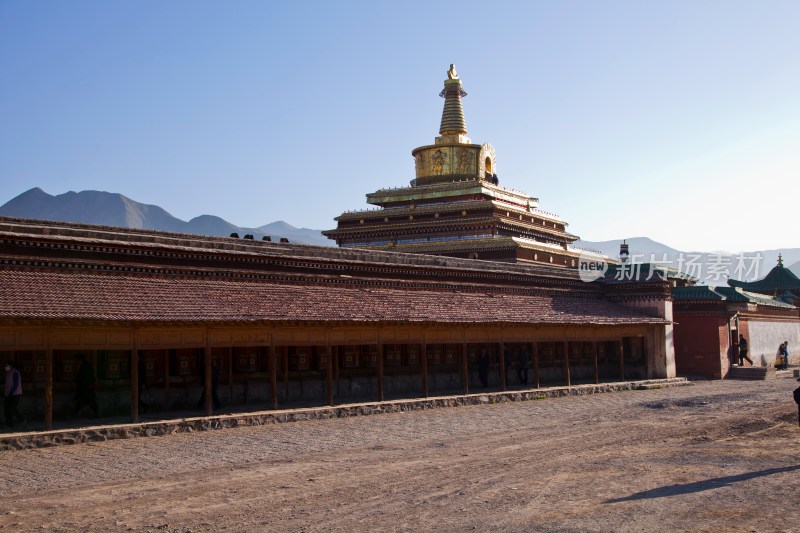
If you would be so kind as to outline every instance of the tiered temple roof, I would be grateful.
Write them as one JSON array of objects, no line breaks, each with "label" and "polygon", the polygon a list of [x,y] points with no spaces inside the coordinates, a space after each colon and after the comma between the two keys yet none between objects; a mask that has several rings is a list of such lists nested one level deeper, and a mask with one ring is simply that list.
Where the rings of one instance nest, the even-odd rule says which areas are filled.
[{"label": "tiered temple roof", "polygon": [[567,223],[558,216],[538,209],[539,199],[499,184],[495,150],[490,144],[473,144],[468,137],[461,100],[466,94],[452,64],[440,96],[445,98],[440,133],[433,144],[419,147],[412,151],[416,168],[416,176],[407,187],[380,190],[367,194],[367,201],[380,209],[347,212],[337,217],[338,228],[322,232],[341,246],[512,262],[532,262],[573,267],[581,254],[592,253],[570,247],[579,238],[567,231]]}]

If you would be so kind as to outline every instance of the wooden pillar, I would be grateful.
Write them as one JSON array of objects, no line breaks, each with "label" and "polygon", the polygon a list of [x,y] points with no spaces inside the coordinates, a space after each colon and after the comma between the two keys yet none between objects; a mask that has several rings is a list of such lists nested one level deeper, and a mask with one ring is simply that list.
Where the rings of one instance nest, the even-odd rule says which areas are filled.
[{"label": "wooden pillar", "polygon": [[45,363],[45,375],[44,408],[45,430],[52,430],[53,384],[53,351],[50,337],[48,334]]},{"label": "wooden pillar", "polygon": [[333,375],[334,356],[333,353],[333,348],[330,343],[329,338],[326,345],[327,353],[326,378],[327,404],[331,406],[335,405],[334,404]]},{"label": "wooden pillar", "polygon": [[142,378],[139,374],[139,355],[137,341],[137,334],[135,330],[133,333],[133,341],[131,353],[131,363],[130,373],[131,377],[130,381],[131,393],[131,405],[130,409],[132,422],[135,423],[139,421],[139,382]]},{"label": "wooden pillar", "polygon": [[282,347],[283,363],[283,378],[285,397],[287,403],[289,399],[289,361],[288,346]]},{"label": "wooden pillar", "polygon": [[427,345],[425,341],[421,345],[420,361],[422,382],[422,389],[423,397],[428,398],[428,376],[427,353]]},{"label": "wooden pillar", "polygon": [[599,364],[598,347],[596,337],[597,334],[593,335],[592,348],[594,360],[594,376],[595,384],[599,384]]},{"label": "wooden pillar", "polygon": [[571,385],[570,371],[569,362],[569,342],[565,339],[563,342],[563,358],[564,364],[565,382],[567,386]]},{"label": "wooden pillar", "polygon": [[535,386],[537,389],[540,388],[540,373],[539,366],[538,343],[535,341],[531,343],[531,351],[533,355],[534,374]]},{"label": "wooden pillar", "polygon": [[624,381],[625,377],[624,376],[624,341],[622,338],[619,342],[619,378]]},{"label": "wooden pillar", "polygon": [[164,356],[163,367],[164,393],[165,403],[164,407],[167,411],[170,406],[170,383],[169,360],[170,354],[168,349],[166,350],[161,350]]},{"label": "wooden pillar", "polygon": [[378,339],[378,363],[377,367],[378,377],[378,401],[384,401],[384,345],[382,341],[380,333],[379,332]]},{"label": "wooden pillar", "polygon": [[501,390],[505,392],[507,387],[506,378],[505,355],[505,345],[502,341],[499,345],[499,352],[500,350],[499,358],[500,380]]},{"label": "wooden pillar", "polygon": [[204,395],[205,403],[205,412],[206,416],[212,416],[212,361],[208,330],[206,330],[206,341],[204,349],[204,364],[205,374],[204,385],[205,397]]},{"label": "wooden pillar", "polygon": [[[233,348],[229,347],[227,350],[227,367],[228,381],[227,385],[229,390],[229,402],[233,404],[234,395],[233,386]],[[257,354],[259,360],[261,354]],[[260,351],[259,348],[255,347],[257,351]]]},{"label": "wooden pillar", "polygon": [[341,349],[341,346],[337,346],[335,349],[333,361],[334,363],[334,372],[335,390],[336,396],[340,396],[340,378],[339,357]]},{"label": "wooden pillar", "polygon": [[278,408],[277,372],[277,363],[276,348],[271,341],[269,348],[269,356],[270,358],[269,362],[270,370],[270,383],[272,404],[273,410]]},{"label": "wooden pillar", "polygon": [[462,385],[464,394],[469,394],[469,383],[468,354],[468,346],[466,342],[462,342],[461,349],[461,363]]}]

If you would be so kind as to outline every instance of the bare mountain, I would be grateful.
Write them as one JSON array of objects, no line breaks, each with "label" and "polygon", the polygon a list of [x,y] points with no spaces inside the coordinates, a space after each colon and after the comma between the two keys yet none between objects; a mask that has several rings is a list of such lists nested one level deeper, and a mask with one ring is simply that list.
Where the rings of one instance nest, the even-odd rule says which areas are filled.
[{"label": "bare mountain", "polygon": [[[776,265],[779,254],[783,257],[784,264],[796,274],[800,275],[800,248],[785,248],[769,250],[759,250],[735,253],[723,251],[700,252],[696,251],[681,251],[645,237],[632,237],[624,240],[628,243],[630,255],[638,262],[654,262],[678,269],[697,278],[700,282],[710,285],[727,285],[727,278],[751,281],[762,278]],[[613,258],[618,256],[620,245],[623,239],[597,242],[580,240],[575,243],[577,247],[594,251],[599,251]]]},{"label": "bare mountain", "polygon": [[316,230],[307,228],[296,228],[283,221],[277,221],[259,227],[255,230],[271,235],[279,235],[287,237],[290,241],[305,242],[310,242],[311,237],[316,237],[312,244],[318,244],[328,246],[333,246],[335,242],[322,235],[320,230]]},{"label": "bare mountain", "polygon": [[53,196],[37,187],[24,192],[0,207],[0,215],[27,218],[170,231],[213,236],[227,236],[234,232],[240,235],[253,234],[257,240],[268,234],[275,240],[282,237],[288,238],[291,242],[330,246],[334,242],[321,235],[320,230],[294,227],[282,221],[275,222],[256,228],[239,227],[215,216],[203,215],[194,218],[187,222],[173,216],[161,207],[137,202],[121,194],[98,191],[69,192]]},{"label": "bare mountain", "polygon": [[[186,222],[175,217],[160,207],[137,202],[117,193],[95,191],[69,192],[54,196],[37,187],[24,192],[0,207],[0,215],[18,217],[170,231],[213,236],[227,236],[234,232],[240,235],[253,234],[256,240],[267,234],[275,240],[281,237],[288,238],[290,242],[330,246],[334,244],[317,230],[306,228],[296,228],[283,221],[274,222],[255,228],[239,227],[217,216],[201,215]],[[681,270],[696,277],[702,282],[712,285],[725,285],[728,277],[750,280],[763,277],[776,263],[779,252],[790,270],[800,275],[800,248],[765,250],[733,254],[725,252],[689,252],[681,251],[645,237],[626,238],[632,255],[640,262],[655,261]],[[576,241],[576,247],[597,251],[616,258],[622,240],[600,241]]]},{"label": "bare mountain", "polygon": [[[670,247],[646,237],[633,237],[625,240],[629,246],[631,253],[643,253],[648,255],[653,254],[660,256],[664,254],[679,254],[679,250]],[[594,251],[598,251],[610,257],[616,258],[619,252],[620,245],[624,240],[599,241],[595,242],[582,240],[576,241],[575,246],[584,249]]]},{"label": "bare mountain", "polygon": [[149,229],[161,229],[171,231],[182,231],[187,223],[174,217],[160,207],[138,203],[120,194],[97,191],[68,192],[57,196],[50,195],[39,188],[35,188],[21,194],[4,205],[0,209],[1,215],[53,220]]}]

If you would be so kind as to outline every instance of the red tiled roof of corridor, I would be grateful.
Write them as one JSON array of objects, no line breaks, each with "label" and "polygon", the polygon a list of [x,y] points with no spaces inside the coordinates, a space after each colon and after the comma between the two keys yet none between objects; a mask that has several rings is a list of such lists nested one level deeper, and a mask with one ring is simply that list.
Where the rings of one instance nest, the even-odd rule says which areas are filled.
[{"label": "red tiled roof of corridor", "polygon": [[323,321],[466,323],[592,324],[661,324],[665,321],[601,299],[588,297],[505,294],[378,288],[369,289],[338,285],[303,285],[253,281],[174,278],[166,277],[7,269],[0,272],[0,318],[33,319],[166,322],[288,321]]}]

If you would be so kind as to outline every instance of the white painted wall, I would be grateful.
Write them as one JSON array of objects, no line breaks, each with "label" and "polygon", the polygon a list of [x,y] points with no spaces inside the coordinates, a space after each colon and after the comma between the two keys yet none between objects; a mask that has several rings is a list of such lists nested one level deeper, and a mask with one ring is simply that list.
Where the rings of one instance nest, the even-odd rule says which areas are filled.
[{"label": "white painted wall", "polygon": [[800,359],[800,323],[782,322],[752,319],[748,321],[749,335],[750,357],[756,366],[761,366],[765,361],[767,366],[773,366],[779,345],[785,341],[789,342],[790,363],[797,364]]}]

